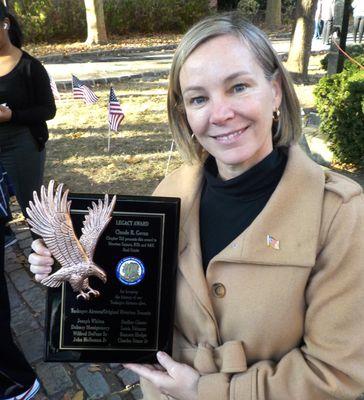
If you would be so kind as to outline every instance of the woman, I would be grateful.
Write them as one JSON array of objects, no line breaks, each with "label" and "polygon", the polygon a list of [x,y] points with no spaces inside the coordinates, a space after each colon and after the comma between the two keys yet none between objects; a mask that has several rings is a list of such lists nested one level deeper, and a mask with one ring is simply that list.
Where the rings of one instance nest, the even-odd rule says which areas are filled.
[{"label": "woman", "polygon": [[[364,341],[362,333],[364,326],[364,274],[363,261],[364,207],[362,190],[359,185],[335,173],[325,172],[305,155],[296,144],[300,136],[300,108],[290,78],[263,32],[234,14],[211,16],[200,22],[187,33],[176,51],[172,65],[168,98],[168,108],[171,130],[182,154],[192,165],[186,164],[164,179],[155,191],[156,195],[181,197],[182,202],[173,358],[161,352],[157,354],[159,365],[124,364],[140,375],[145,399],[212,400],[305,400],[354,399],[364,390]],[[31,270],[38,281],[50,273],[53,260],[40,239],[33,243],[34,253],[30,255]]]},{"label": "woman", "polygon": [[16,20],[13,16],[9,14],[5,6],[0,1],[0,149],[0,160],[8,173],[14,186],[17,199],[23,213],[26,217],[26,208],[34,190],[38,190],[42,183],[45,158],[45,143],[49,137],[46,122],[55,116],[56,108],[50,85],[48,74],[40,62],[25,52],[21,50],[22,42],[22,35]]}]

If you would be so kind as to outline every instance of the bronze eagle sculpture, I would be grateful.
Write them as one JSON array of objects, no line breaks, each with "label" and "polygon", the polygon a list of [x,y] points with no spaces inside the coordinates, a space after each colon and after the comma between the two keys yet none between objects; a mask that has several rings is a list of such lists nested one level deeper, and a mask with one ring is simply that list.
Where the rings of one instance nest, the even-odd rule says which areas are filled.
[{"label": "bronze eagle sculpture", "polygon": [[93,201],[92,208],[88,207],[88,213],[83,221],[82,234],[79,240],[75,234],[70,214],[71,201],[67,201],[69,189],[62,194],[63,184],[58,185],[54,194],[54,181],[50,180],[47,191],[42,185],[39,198],[36,192],[33,193],[34,202],[30,201],[27,210],[28,216],[27,220],[33,232],[41,236],[51,253],[60,264],[61,268],[42,280],[41,283],[50,287],[59,287],[63,282],[68,281],[75,292],[79,292],[77,299],[81,297],[88,301],[91,295],[96,297],[100,295],[99,291],[91,289],[88,276],[96,276],[105,283],[107,279],[105,271],[93,262],[94,253],[98,239],[110,221],[117,197],[113,197],[110,204],[107,193],[103,202],[100,198],[97,204]]}]

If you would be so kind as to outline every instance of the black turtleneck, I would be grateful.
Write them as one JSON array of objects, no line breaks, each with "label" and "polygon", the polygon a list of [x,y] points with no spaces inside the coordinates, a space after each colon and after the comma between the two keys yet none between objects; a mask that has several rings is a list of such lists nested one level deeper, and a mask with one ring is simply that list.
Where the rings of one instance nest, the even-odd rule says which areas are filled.
[{"label": "black turtleneck", "polygon": [[274,149],[269,155],[256,165],[239,176],[229,180],[224,181],[219,177],[215,159],[211,155],[206,161],[204,167],[204,174],[205,178],[201,195],[200,214],[200,236],[203,266],[206,272],[209,261],[246,229],[263,209],[277,186],[283,174],[286,165],[287,157],[283,149]]}]

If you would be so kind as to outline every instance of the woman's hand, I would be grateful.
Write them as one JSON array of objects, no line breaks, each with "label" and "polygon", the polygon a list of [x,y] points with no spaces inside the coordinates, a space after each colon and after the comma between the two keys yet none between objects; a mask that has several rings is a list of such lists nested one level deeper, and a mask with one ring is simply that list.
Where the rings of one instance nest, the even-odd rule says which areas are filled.
[{"label": "woman's hand", "polygon": [[3,105],[0,105],[0,123],[10,121],[12,114],[12,113],[11,109]]},{"label": "woman's hand", "polygon": [[30,267],[31,272],[35,274],[35,280],[38,282],[47,277],[52,271],[52,266],[55,260],[51,256],[50,252],[45,245],[43,239],[38,239],[33,241],[31,247],[34,251],[34,253],[31,253],[28,258],[29,263],[31,264]]},{"label": "woman's hand", "polygon": [[172,397],[178,400],[197,400],[198,393],[197,392],[198,382],[200,375],[196,370],[189,366],[175,361],[168,355],[163,352],[158,352],[157,357],[160,365],[134,364],[123,364],[124,367],[131,370],[152,383],[164,394]]}]

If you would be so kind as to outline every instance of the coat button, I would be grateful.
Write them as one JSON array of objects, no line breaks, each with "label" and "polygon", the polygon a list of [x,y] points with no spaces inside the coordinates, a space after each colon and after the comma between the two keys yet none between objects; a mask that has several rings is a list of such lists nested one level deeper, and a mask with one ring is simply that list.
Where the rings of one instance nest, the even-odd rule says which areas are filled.
[{"label": "coat button", "polygon": [[224,297],[226,293],[226,289],[224,285],[221,283],[214,283],[212,286],[212,291],[214,296],[218,298],[220,298]]}]

